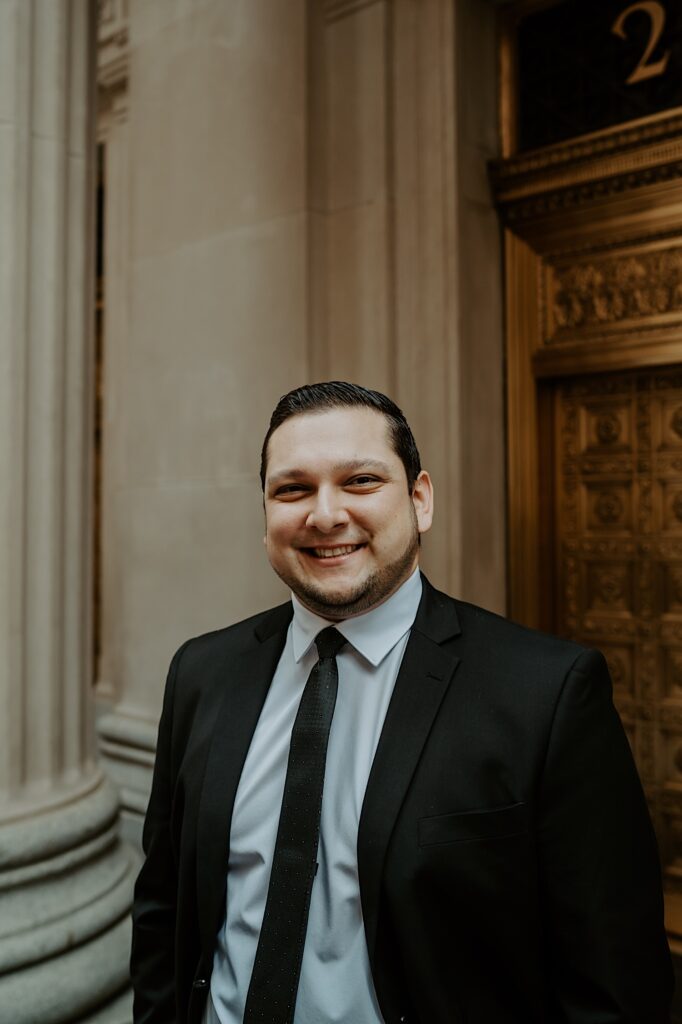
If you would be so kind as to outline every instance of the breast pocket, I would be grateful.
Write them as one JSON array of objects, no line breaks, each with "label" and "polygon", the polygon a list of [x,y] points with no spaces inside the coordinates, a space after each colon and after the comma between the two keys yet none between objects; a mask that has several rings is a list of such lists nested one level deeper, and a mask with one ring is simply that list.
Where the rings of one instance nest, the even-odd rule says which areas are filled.
[{"label": "breast pocket", "polygon": [[418,820],[418,839],[420,847],[438,844],[467,842],[497,838],[506,838],[524,834],[528,831],[529,819],[526,803],[517,803],[512,805],[492,809],[461,812],[427,817]]}]

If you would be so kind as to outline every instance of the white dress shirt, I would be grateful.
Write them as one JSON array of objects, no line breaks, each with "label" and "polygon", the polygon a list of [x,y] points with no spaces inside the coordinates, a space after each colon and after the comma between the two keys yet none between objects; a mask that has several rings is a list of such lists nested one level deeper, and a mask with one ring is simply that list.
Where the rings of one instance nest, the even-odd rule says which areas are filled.
[{"label": "white dress shirt", "polygon": [[[367,781],[402,658],[421,597],[421,578],[418,569],[387,601],[364,614],[334,624],[349,642],[337,656],[339,678],[337,699],[329,740],[321,814],[318,868],[313,887],[294,1020],[295,1024],[383,1024],[370,972],[360,901],[357,859],[357,831]],[[249,749],[236,794],[230,834],[225,920],[218,934],[204,1024],[241,1024],[266,900],[285,779],[291,732],[304,686],[317,658],[314,637],[330,623],[305,608],[293,594],[293,620]]]}]

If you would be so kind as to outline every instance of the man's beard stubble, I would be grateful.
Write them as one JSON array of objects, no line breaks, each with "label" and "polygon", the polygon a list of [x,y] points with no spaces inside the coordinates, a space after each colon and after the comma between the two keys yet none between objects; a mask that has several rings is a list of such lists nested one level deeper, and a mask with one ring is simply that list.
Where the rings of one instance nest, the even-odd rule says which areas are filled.
[{"label": "man's beard stubble", "polygon": [[419,535],[415,523],[415,529],[409,545],[398,559],[373,573],[349,593],[327,593],[311,584],[303,582],[292,575],[275,570],[282,580],[308,609],[323,618],[338,621],[360,614],[383,602],[403,583],[419,549]]}]

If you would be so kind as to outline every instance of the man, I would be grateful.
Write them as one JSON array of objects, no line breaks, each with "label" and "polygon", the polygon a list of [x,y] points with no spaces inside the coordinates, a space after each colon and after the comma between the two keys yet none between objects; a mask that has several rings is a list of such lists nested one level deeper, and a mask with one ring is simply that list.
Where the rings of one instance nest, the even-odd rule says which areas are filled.
[{"label": "man", "polygon": [[253,1024],[398,1024],[662,1024],[670,1019],[671,969],[663,925],[659,866],[650,821],[625,736],[612,704],[607,669],[600,653],[525,629],[434,590],[418,570],[420,535],[431,526],[433,489],[403,414],[387,397],[353,385],[335,382],[300,388],[279,400],[261,454],[267,552],[272,567],[292,591],[291,602],[225,629],[187,642],[174,657],[168,677],[144,841],[147,858],[136,887],[132,964],[136,1024]]}]

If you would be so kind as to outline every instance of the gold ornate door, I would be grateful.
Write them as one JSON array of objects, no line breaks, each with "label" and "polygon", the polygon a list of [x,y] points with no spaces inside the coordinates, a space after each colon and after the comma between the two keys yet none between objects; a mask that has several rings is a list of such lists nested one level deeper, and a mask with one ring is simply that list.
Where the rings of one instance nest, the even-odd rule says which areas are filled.
[{"label": "gold ornate door", "polygon": [[682,77],[677,57],[682,39],[682,6],[675,0],[639,5],[617,0],[597,5],[585,0],[575,32],[578,0],[521,0],[504,9],[500,56],[502,158],[491,164],[491,179],[504,230],[507,396],[509,611],[514,619],[603,648],[610,664],[618,705],[643,779],[659,839],[665,872],[667,921],[674,947],[682,954]]},{"label": "gold ornate door", "polygon": [[603,651],[607,658],[614,685],[614,698],[629,736],[657,830],[669,895],[682,894],[682,575],[682,367],[573,377],[554,383],[556,582],[556,630]]}]

